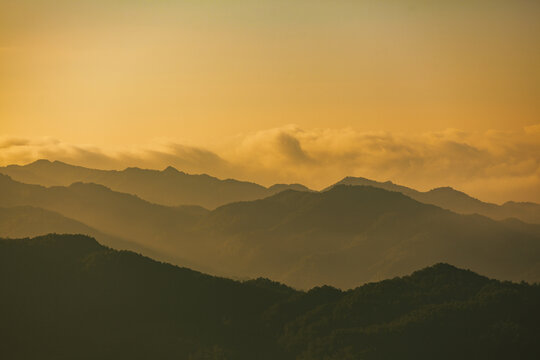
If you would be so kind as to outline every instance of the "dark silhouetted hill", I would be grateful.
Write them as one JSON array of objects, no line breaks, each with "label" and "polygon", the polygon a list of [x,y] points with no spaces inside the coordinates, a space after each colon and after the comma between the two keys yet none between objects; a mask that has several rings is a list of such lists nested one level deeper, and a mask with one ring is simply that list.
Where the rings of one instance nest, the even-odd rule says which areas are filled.
[{"label": "dark silhouetted hill", "polygon": [[192,175],[179,171],[173,167],[168,167],[162,171],[136,168],[127,168],[121,171],[92,169],[68,164],[58,161],[39,160],[24,166],[12,165],[0,168],[0,173],[8,175],[15,180],[25,183],[47,186],[68,186],[75,182],[93,183],[100,184],[119,192],[134,194],[150,202],[169,206],[186,205],[197,205],[211,209],[224,204],[236,201],[260,199],[290,188],[298,190],[310,191],[305,187],[298,184],[287,185],[280,184],[267,188],[254,183],[230,179],[222,180],[205,174],[199,175]]},{"label": "dark silhouetted hill", "polygon": [[322,191],[325,191],[337,185],[348,185],[371,186],[384,189],[390,191],[400,192],[416,200],[426,204],[432,204],[458,213],[467,214],[480,214],[497,220],[501,220],[509,218],[516,218],[526,222],[540,224],[540,204],[528,202],[507,202],[501,205],[491,203],[483,202],[453,188],[447,187],[436,188],[426,192],[422,192],[403,186],[395,184],[389,181],[385,182],[379,182],[359,177],[346,177],[334,185]]},{"label": "dark silhouetted hill", "polygon": [[540,333],[540,287],[536,285],[504,283],[444,264],[437,264],[404,277],[368,284],[346,292],[328,286],[318,287],[303,293],[266,279],[241,282],[216,277],[158,262],[131,252],[110,250],[91,238],[79,235],[48,235],[32,239],[0,240],[0,336],[0,357],[7,359],[178,359],[182,360],[223,359],[243,360],[344,359],[386,360],[401,359],[537,359],[540,355],[538,340]]}]

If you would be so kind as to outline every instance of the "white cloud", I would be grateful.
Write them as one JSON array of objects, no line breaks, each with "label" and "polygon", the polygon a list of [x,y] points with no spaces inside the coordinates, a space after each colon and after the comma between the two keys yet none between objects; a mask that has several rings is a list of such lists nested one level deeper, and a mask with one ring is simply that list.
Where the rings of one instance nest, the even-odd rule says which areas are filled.
[{"label": "white cloud", "polygon": [[69,144],[53,139],[0,138],[0,163],[6,165],[12,163],[24,163],[42,158],[101,168],[119,168],[134,166],[162,169],[170,165],[190,173],[206,173],[222,177],[230,177],[259,182],[267,185],[278,182],[300,182],[315,188],[322,188],[346,176],[361,176],[383,181],[388,180],[424,190],[439,186],[452,186],[485,200],[498,201],[515,200],[540,202],[540,125],[531,126],[516,132],[489,131],[484,133],[469,133],[453,129],[442,132],[408,135],[385,132],[358,132],[351,129],[320,129],[304,130],[292,125],[235,137],[223,146],[212,149],[161,141],[145,147],[124,149],[102,149],[91,146]]}]

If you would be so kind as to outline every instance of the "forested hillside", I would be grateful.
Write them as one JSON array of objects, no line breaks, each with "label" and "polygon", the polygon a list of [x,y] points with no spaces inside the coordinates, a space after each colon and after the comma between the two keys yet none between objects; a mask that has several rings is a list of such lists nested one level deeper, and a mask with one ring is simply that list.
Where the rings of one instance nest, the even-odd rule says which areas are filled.
[{"label": "forested hillside", "polygon": [[158,262],[131,252],[114,250],[102,246],[91,238],[79,235],[48,235],[32,239],[0,240],[0,332],[1,336],[0,357],[7,359],[235,359],[443,359],[537,359],[540,354],[540,307],[540,289],[538,285],[519,284],[496,281],[446,264],[438,264],[407,276],[370,284],[345,292],[328,286],[319,287],[303,292],[263,279],[241,282],[216,277]]}]

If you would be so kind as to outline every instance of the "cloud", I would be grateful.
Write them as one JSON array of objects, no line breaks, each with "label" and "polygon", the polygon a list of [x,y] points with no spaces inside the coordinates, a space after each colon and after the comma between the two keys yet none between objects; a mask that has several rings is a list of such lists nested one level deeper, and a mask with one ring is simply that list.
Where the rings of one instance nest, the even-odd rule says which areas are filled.
[{"label": "cloud", "polygon": [[41,139],[0,138],[0,164],[24,163],[43,158],[100,168],[121,168],[132,166],[162,169],[170,165],[190,173],[206,173],[220,177],[240,178],[265,184],[299,182],[315,188],[322,188],[346,176],[361,176],[383,181],[389,180],[423,190],[439,186],[452,186],[485,200],[500,202],[508,200],[540,201],[540,125],[535,125],[513,132],[489,131],[482,133],[473,133],[452,129],[445,131],[411,135],[382,132],[359,132],[349,128],[341,129],[316,129],[304,130],[293,125],[238,136],[212,148],[190,146],[169,141],[161,141],[139,148],[105,149],[89,146],[68,144],[51,138]]},{"label": "cloud", "polygon": [[441,186],[452,186],[487,200],[500,202],[512,199],[524,201],[540,201],[540,131],[536,131],[536,126],[513,132],[490,131],[482,133],[468,133],[456,129],[413,135],[398,134],[387,132],[359,132],[352,129],[314,129],[306,131],[291,125],[246,135],[237,140],[237,144],[227,144],[233,151],[223,151],[223,157],[236,166],[235,170],[244,177],[268,184],[272,182],[300,182],[315,188],[322,188],[346,176],[361,176],[383,181],[390,180],[423,190]]},{"label": "cloud", "polygon": [[160,169],[170,166],[190,172],[212,172],[212,169],[222,172],[229,167],[228,163],[213,152],[206,149],[167,142],[161,142],[138,148],[127,148],[103,149],[89,145],[74,145],[50,138],[40,139],[25,139],[6,137],[0,139],[0,164],[5,165],[17,163],[22,164],[39,159],[57,160],[73,164],[104,169],[121,169],[127,167],[136,167]]},{"label": "cloud", "polygon": [[524,129],[526,133],[531,134],[540,134],[540,124],[536,124],[534,125],[528,126]]},{"label": "cloud", "polygon": [[27,139],[19,138],[11,137],[13,138],[8,138],[0,139],[0,149],[6,149],[14,147],[29,145],[29,141]]}]

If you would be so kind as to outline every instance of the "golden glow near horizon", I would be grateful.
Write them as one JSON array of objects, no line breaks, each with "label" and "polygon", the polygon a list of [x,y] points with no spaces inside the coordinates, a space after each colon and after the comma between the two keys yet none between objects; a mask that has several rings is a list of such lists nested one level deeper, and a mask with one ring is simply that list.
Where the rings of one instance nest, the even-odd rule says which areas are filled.
[{"label": "golden glow near horizon", "polygon": [[[226,176],[243,176],[266,184],[275,181],[302,181],[316,187],[345,173],[408,181],[410,185],[437,186],[443,179],[415,180],[406,173],[425,160],[436,134],[451,128],[467,134],[466,145],[484,152],[489,147],[489,169],[479,173],[464,171],[462,164],[446,171],[464,172],[446,179],[463,188],[477,184],[472,191],[498,191],[500,182],[493,180],[503,174],[505,191],[496,200],[515,198],[540,201],[539,161],[535,123],[540,123],[540,2],[529,0],[475,0],[467,1],[389,0],[385,1],[319,0],[305,1],[111,0],[16,1],[0,0],[0,133],[7,145],[18,139],[32,139],[32,150],[3,146],[0,162],[25,162],[36,156],[61,156],[58,149],[36,151],[35,143],[48,143],[47,136],[69,144],[89,144],[107,153],[112,147],[137,148],[163,141],[209,149],[228,165],[191,167],[195,170]],[[424,147],[422,151],[411,145],[409,151],[416,160],[407,168],[388,173],[364,158],[345,164],[323,179],[312,180],[321,173],[308,170],[316,162],[321,170],[328,155],[323,149],[346,156],[359,153],[352,141],[346,149],[337,144],[347,132],[364,139],[372,132],[382,132],[408,146],[407,140]],[[263,141],[261,133],[278,136],[270,143],[285,145],[285,156],[264,143],[257,144],[265,171],[256,166],[246,171],[252,161],[243,152],[257,140]],[[296,161],[302,162],[303,176],[291,170],[276,174],[272,167],[286,168]],[[493,133],[506,133],[512,140],[493,140]],[[391,144],[383,141],[381,153],[392,154]],[[324,141],[308,134],[325,134]],[[438,152],[441,158],[455,149]],[[332,141],[327,134],[341,134]],[[285,128],[287,136],[275,135]],[[449,165],[455,160],[441,159]]]}]

